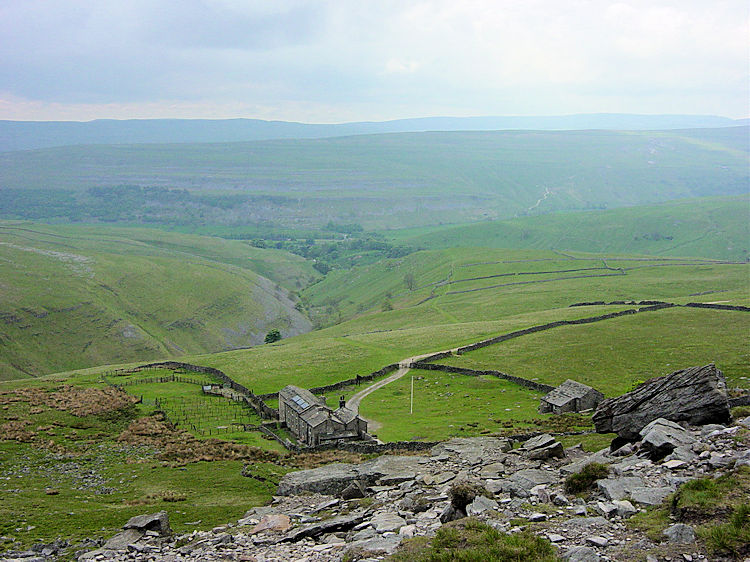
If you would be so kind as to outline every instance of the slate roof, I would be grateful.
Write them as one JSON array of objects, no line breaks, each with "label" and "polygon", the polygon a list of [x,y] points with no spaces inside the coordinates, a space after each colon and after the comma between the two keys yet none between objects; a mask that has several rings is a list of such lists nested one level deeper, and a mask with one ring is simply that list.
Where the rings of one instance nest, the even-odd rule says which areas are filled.
[{"label": "slate roof", "polygon": [[331,415],[331,411],[323,406],[319,405],[309,409],[299,416],[311,427],[316,427],[327,421]]},{"label": "slate roof", "polygon": [[312,406],[320,405],[320,400],[308,390],[292,385],[288,385],[281,390],[279,394],[280,401],[283,399],[286,405],[298,413],[301,413],[307,410]]},{"label": "slate roof", "polygon": [[555,406],[561,406],[568,403],[572,400],[578,398],[582,398],[591,391],[599,392],[592,388],[579,382],[568,379],[541,399],[544,401]]},{"label": "slate roof", "polygon": [[348,424],[357,417],[357,414],[353,411],[345,407],[341,407],[333,412],[334,416],[338,418],[343,424]]}]

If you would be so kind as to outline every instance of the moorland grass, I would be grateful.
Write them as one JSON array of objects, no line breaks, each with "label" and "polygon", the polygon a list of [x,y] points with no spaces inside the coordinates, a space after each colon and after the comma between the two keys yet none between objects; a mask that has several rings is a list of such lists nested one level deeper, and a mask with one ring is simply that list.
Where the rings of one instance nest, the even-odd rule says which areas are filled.
[{"label": "moorland grass", "polygon": [[398,562],[510,562],[519,561],[552,562],[556,559],[552,545],[546,540],[528,531],[512,534],[501,533],[486,523],[470,518],[465,518],[441,527],[429,542],[420,538],[405,542],[391,559]]}]

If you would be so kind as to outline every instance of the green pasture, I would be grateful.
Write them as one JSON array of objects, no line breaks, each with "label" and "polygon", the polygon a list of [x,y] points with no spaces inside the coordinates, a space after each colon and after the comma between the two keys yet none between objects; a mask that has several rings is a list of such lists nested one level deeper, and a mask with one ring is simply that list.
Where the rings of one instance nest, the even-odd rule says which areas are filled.
[{"label": "green pasture", "polygon": [[[0,442],[0,466],[6,477],[0,485],[3,500],[0,504],[0,534],[14,538],[17,542],[4,544],[6,548],[28,547],[37,540],[48,542],[58,537],[74,541],[86,538],[108,538],[117,532],[130,517],[149,511],[167,510],[172,528],[177,532],[186,533],[196,529],[207,529],[240,518],[250,507],[267,503],[275,491],[274,479],[278,480],[285,469],[266,463],[259,468],[268,472],[269,481],[263,482],[241,476],[242,461],[220,461],[192,463],[180,468],[172,468],[148,461],[133,463],[117,444],[103,443],[91,450],[88,456],[76,461],[19,443]],[[67,477],[65,473],[74,462],[83,473],[100,475],[111,492],[102,494],[93,489],[82,488],[81,478]],[[56,494],[50,496],[47,490],[55,490]]]},{"label": "green pasture", "polygon": [[422,327],[399,327],[417,323],[421,316],[408,310],[393,311],[379,314],[380,320],[389,322],[379,330],[369,331],[363,317],[323,330],[284,340],[274,344],[216,354],[185,358],[189,362],[218,368],[257,394],[277,391],[287,384],[293,384],[307,388],[330,384],[370,373],[409,357],[448,349],[537,324],[558,320],[581,318],[628,307],[575,307],[524,314],[493,320],[426,325]]},{"label": "green pasture", "polygon": [[[419,252],[404,257],[329,275],[303,292],[303,297],[310,305],[328,310],[332,318],[340,319],[359,317],[373,329],[392,318],[393,311],[382,313],[383,303],[388,300],[394,310],[408,310],[409,325],[470,321],[479,317],[490,318],[565,307],[583,300],[664,300],[678,302],[700,302],[727,301],[732,304],[750,304],[749,278],[750,264],[726,264],[692,258],[655,258],[574,252],[562,254],[550,251],[518,250],[463,247]],[[407,275],[413,275],[416,287],[409,291],[404,280]]]},{"label": "green pasture", "polygon": [[[436,441],[458,436],[465,437],[498,432],[503,428],[502,422],[510,421],[517,428],[529,427],[529,421],[540,416],[536,411],[542,393],[531,391],[513,383],[492,377],[474,377],[433,371],[411,370],[408,374],[396,381],[374,392],[362,401],[360,411],[363,416],[383,425],[373,432],[383,441]],[[410,413],[412,376],[414,381],[414,413]]]},{"label": "green pasture", "polygon": [[750,388],[750,313],[744,312],[683,308],[673,308],[612,319],[591,324],[560,327],[524,336],[464,354],[443,359],[440,363],[474,369],[491,369],[557,386],[568,378],[593,386],[608,396],[617,396],[629,390],[633,384],[680,369],[713,362],[724,372],[730,387]]},{"label": "green pasture", "polygon": [[[288,469],[271,463],[255,463],[254,472],[264,477],[266,481],[240,476],[244,461],[192,462],[175,468],[156,459],[157,451],[147,445],[121,442],[116,439],[134,418],[148,414],[153,408],[143,404],[103,414],[80,416],[50,408],[33,406],[28,402],[7,401],[0,411],[0,509],[0,535],[13,538],[0,543],[0,550],[27,548],[38,540],[49,542],[59,537],[75,542],[80,539],[113,536],[131,516],[164,509],[168,512],[172,528],[180,533],[209,528],[240,518],[251,507],[267,503],[275,491],[275,483]],[[6,432],[8,423],[26,421],[26,429],[37,434],[30,442],[13,440]],[[26,385],[49,390],[59,386],[55,380],[37,379]],[[96,385],[97,376],[78,376],[67,381],[80,385]],[[2,391],[22,386],[20,380],[0,384]],[[276,449],[269,441],[262,440],[267,448]]]}]

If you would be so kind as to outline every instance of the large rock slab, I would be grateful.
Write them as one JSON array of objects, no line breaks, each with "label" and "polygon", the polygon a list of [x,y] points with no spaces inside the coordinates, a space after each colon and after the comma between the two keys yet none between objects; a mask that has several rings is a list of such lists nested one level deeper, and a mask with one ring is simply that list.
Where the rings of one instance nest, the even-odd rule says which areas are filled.
[{"label": "large rock slab", "polygon": [[335,463],[313,469],[291,472],[285,475],[279,483],[277,494],[283,496],[297,495],[305,491],[322,493],[328,495],[338,495],[353,481],[359,478],[360,474],[357,465],[344,463]]},{"label": "large rock slab", "polygon": [[172,532],[170,527],[168,515],[166,511],[161,511],[157,513],[141,515],[132,517],[123,527],[123,529],[136,529],[144,531],[155,531],[164,536],[171,535]]},{"label": "large rock slab", "polygon": [[510,441],[503,438],[479,437],[472,438],[456,438],[440,443],[431,449],[433,457],[438,457],[445,455],[449,458],[458,460],[465,463],[472,465],[482,462],[487,462],[488,459],[497,459],[512,448]]},{"label": "large rock slab", "polygon": [[629,477],[624,477],[596,480],[597,488],[610,500],[621,500],[632,493],[632,489],[643,487],[644,483],[642,478],[634,476]]},{"label": "large rock slab", "polygon": [[730,419],[725,380],[721,371],[716,368],[713,363],[702,367],[693,367],[675,372],[667,376],[650,379],[631,391],[617,398],[607,399],[600,403],[593,417],[596,429],[600,433],[616,433],[621,437],[633,441],[637,440],[642,429],[653,420],[661,418],[677,422],[685,421],[693,425],[702,425],[712,423],[727,423]]},{"label": "large rock slab", "polygon": [[528,491],[534,487],[541,484],[550,484],[556,482],[558,478],[554,473],[538,469],[523,469],[512,474],[509,479],[511,481]]},{"label": "large rock slab", "polygon": [[526,441],[522,446],[522,450],[526,450],[530,459],[536,459],[541,460],[555,457],[560,458],[564,457],[564,449],[561,443],[556,440],[549,434],[544,434],[532,438]]},{"label": "large rock slab", "polygon": [[427,458],[420,456],[406,456],[384,455],[377,458],[358,465],[345,463],[336,463],[313,469],[288,473],[281,480],[279,484],[277,494],[283,496],[297,495],[304,491],[321,493],[327,495],[340,496],[355,480],[364,486],[370,486],[382,481],[389,484],[393,484],[414,479],[422,469],[421,464]]},{"label": "large rock slab", "polygon": [[318,522],[303,525],[294,529],[279,542],[295,542],[308,537],[314,538],[327,533],[342,531],[348,531],[365,520],[365,513],[358,512],[352,514],[342,515]]}]

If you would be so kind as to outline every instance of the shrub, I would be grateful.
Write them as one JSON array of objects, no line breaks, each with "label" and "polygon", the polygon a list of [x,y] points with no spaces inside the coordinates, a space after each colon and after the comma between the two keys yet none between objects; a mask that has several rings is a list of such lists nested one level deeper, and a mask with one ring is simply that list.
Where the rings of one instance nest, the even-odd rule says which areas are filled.
[{"label": "shrub", "polygon": [[277,329],[273,329],[266,334],[264,341],[264,343],[273,343],[280,340],[282,336],[281,335],[280,331]]},{"label": "shrub", "polygon": [[458,510],[465,512],[467,506],[478,496],[484,496],[488,498],[492,498],[492,494],[482,486],[478,484],[467,482],[460,482],[450,487],[449,496],[453,507]]},{"label": "shrub", "polygon": [[604,464],[592,462],[584,466],[579,472],[572,474],[565,479],[565,488],[566,492],[576,494],[582,493],[592,489],[596,480],[602,479],[607,477],[609,473],[609,467]]}]

